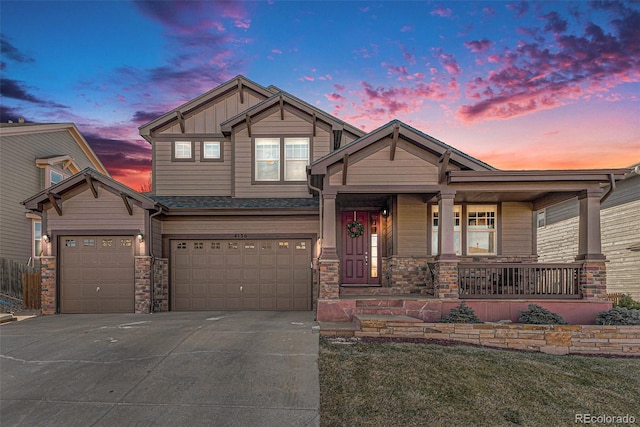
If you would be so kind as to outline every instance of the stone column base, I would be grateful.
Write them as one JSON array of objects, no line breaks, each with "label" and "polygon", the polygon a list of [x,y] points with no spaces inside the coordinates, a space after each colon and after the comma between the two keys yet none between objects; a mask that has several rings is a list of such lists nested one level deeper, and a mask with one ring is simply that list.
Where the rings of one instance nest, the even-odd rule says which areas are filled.
[{"label": "stone column base", "polygon": [[340,262],[337,260],[325,260],[319,259],[319,298],[323,299],[339,299],[340,274]]},{"label": "stone column base", "polygon": [[153,267],[154,276],[153,287],[153,312],[164,312],[169,310],[169,289],[168,268],[169,260],[166,258],[156,258]]},{"label": "stone column base", "polygon": [[56,258],[55,256],[45,256],[40,258],[41,266],[41,313],[44,315],[49,315],[57,313],[57,301]]},{"label": "stone column base", "polygon": [[590,260],[584,262],[580,275],[580,283],[582,294],[584,299],[599,300],[606,300],[607,289],[606,288],[606,265],[604,261],[594,261]]},{"label": "stone column base", "polygon": [[435,262],[435,297],[442,299],[458,299],[459,295],[458,270],[458,261],[449,261],[439,260]]},{"label": "stone column base", "polygon": [[151,264],[152,258],[148,256],[135,256],[135,313],[140,314],[147,314],[151,312],[151,277],[152,271]]}]

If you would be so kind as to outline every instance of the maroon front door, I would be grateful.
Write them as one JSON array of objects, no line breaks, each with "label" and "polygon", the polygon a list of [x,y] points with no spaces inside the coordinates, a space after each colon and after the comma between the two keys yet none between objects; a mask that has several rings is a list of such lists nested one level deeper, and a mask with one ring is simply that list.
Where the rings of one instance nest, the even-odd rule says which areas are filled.
[{"label": "maroon front door", "polygon": [[[341,215],[342,233],[342,284],[349,285],[364,285],[379,284],[378,269],[378,223],[378,216],[377,212],[362,211],[355,211],[343,211]],[[362,227],[362,235],[352,237],[348,228],[349,224],[359,223]],[[353,225],[350,230],[359,234],[358,226]]]}]

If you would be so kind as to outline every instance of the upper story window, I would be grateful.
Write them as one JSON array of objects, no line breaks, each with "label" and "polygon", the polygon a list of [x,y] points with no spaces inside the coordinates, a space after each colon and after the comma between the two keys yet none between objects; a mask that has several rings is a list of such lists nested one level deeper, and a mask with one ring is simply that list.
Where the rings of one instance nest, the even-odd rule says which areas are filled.
[{"label": "upper story window", "polygon": [[222,155],[221,152],[221,143],[218,141],[202,141],[201,156],[201,160],[207,161],[208,160],[221,160]]},{"label": "upper story window", "polygon": [[173,141],[172,160],[175,161],[194,161],[194,143],[191,141]]},{"label": "upper story window", "polygon": [[496,228],[497,206],[493,205],[469,205],[467,209],[467,255],[494,255],[497,253],[496,248]]},{"label": "upper story window", "polygon": [[32,249],[32,254],[33,258],[42,256],[42,222],[39,220],[33,220],[32,225],[32,242],[33,240]]},{"label": "upper story window", "polygon": [[49,187],[58,183],[62,181],[69,176],[58,170],[54,169],[50,166],[46,167],[45,183],[45,187]]},{"label": "upper story window", "polygon": [[285,137],[281,138],[255,138],[254,143],[255,154],[254,177],[255,181],[261,182],[302,181],[306,180],[306,167],[309,163],[310,155],[310,138],[304,137]]}]

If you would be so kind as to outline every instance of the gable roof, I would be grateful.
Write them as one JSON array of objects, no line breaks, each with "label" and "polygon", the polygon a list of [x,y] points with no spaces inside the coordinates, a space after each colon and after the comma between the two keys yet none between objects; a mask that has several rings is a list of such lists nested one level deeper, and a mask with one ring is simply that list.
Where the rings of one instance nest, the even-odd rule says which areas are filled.
[{"label": "gable roof", "polygon": [[149,142],[151,142],[150,138],[152,132],[170,123],[178,120],[178,115],[183,116],[187,116],[213,100],[232,91],[246,87],[266,98],[270,97],[272,93],[262,86],[252,81],[241,75],[238,75],[207,92],[173,109],[159,117],[139,127],[139,132],[142,137]]},{"label": "gable roof", "polygon": [[451,153],[450,158],[450,162],[458,165],[461,169],[481,171],[495,171],[496,169],[486,163],[479,160],[458,150],[398,120],[392,120],[392,121],[313,162],[310,167],[312,175],[317,175],[326,174],[327,168],[331,165],[342,161],[344,154],[351,155],[386,137],[392,137],[397,128],[398,137],[415,145],[437,156],[441,156],[448,151]]},{"label": "gable roof", "polygon": [[356,137],[361,136],[363,132],[339,119],[285,92],[278,92],[263,101],[227,120],[220,124],[222,132],[228,136],[231,132],[232,128],[246,120],[247,115],[251,118],[281,103],[289,105],[311,116],[315,115],[316,119],[322,121],[331,126],[332,130],[345,130],[345,126],[348,132],[353,133]]},{"label": "gable roof", "polygon": [[74,123],[0,123],[0,136],[6,136],[25,135],[63,131],[67,131],[76,142],[80,148],[97,170],[102,174],[109,175],[109,173]]},{"label": "gable roof", "polygon": [[119,194],[132,200],[144,209],[159,209],[161,204],[121,183],[91,168],[86,168],[76,174],[38,193],[22,202],[27,209],[34,211],[42,212],[44,204],[50,201],[49,195],[60,196],[65,193],[85,184],[92,186],[94,181],[100,182],[108,190],[115,194]]}]

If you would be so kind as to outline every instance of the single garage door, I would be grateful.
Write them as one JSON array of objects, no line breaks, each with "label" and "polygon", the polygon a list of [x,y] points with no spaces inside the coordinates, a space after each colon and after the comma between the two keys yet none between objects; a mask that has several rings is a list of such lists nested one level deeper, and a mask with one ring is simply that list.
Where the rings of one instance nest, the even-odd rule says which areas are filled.
[{"label": "single garage door", "polygon": [[311,310],[311,239],[270,239],[268,240],[172,240],[171,246],[172,268],[172,309],[177,310]]},{"label": "single garage door", "polygon": [[59,243],[60,263],[60,298],[61,302],[60,311],[64,313],[111,313],[134,312],[134,264],[133,236],[62,236]]}]

